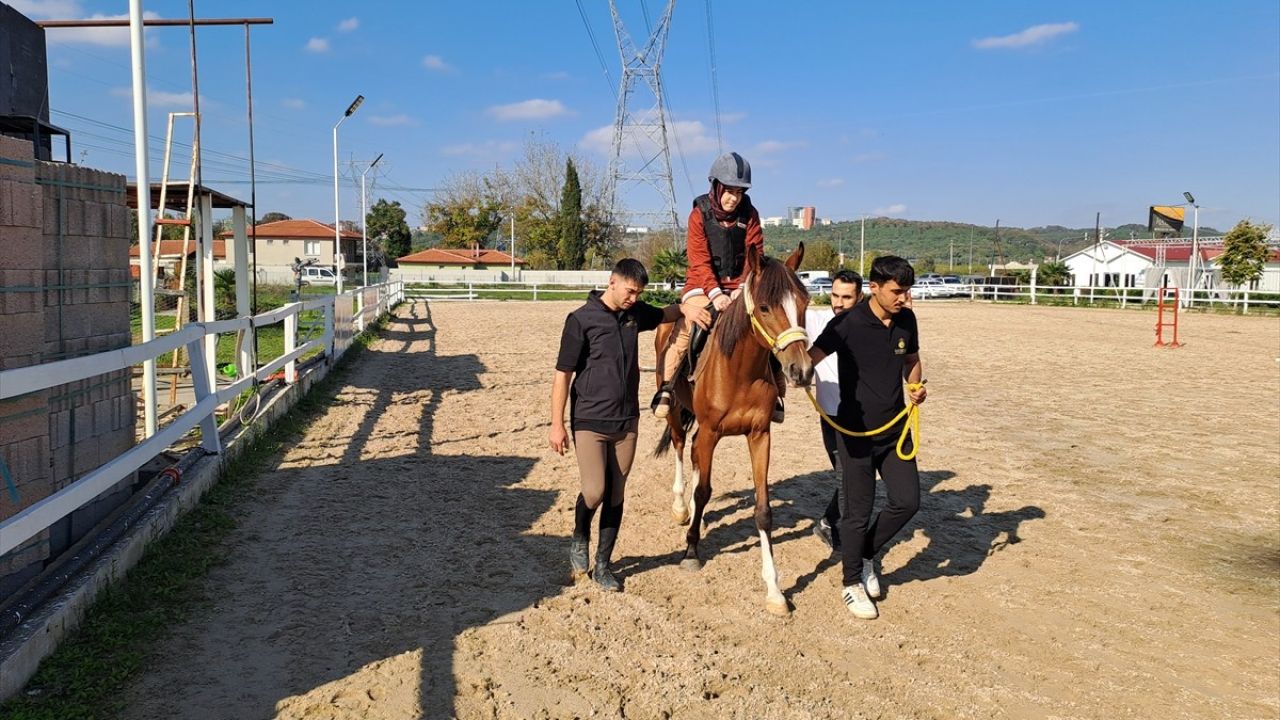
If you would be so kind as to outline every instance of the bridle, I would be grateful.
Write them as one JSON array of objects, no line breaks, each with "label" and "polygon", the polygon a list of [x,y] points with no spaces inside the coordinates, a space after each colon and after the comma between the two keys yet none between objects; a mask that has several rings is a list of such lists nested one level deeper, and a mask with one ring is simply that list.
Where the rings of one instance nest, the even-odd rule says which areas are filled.
[{"label": "bridle", "polygon": [[753,328],[765,341],[772,352],[776,355],[782,352],[788,346],[799,341],[807,341],[808,337],[806,330],[802,327],[793,325],[780,333],[776,338],[770,335],[756,316],[755,311],[756,306],[750,291],[753,275],[748,273],[742,285],[745,308]]}]

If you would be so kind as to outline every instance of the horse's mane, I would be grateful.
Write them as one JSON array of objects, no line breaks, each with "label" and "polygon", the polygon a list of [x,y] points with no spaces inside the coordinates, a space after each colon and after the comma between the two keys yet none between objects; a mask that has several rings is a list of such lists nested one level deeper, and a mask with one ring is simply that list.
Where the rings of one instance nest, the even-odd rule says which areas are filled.
[{"label": "horse's mane", "polygon": [[[806,292],[795,274],[781,261],[762,256],[760,268],[757,272],[759,277],[752,289],[753,298],[756,305],[775,305],[781,303],[788,294]],[[716,323],[715,332],[719,349],[726,356],[731,356],[739,340],[752,331],[750,320],[746,312],[744,299],[741,294],[726,309]]]}]

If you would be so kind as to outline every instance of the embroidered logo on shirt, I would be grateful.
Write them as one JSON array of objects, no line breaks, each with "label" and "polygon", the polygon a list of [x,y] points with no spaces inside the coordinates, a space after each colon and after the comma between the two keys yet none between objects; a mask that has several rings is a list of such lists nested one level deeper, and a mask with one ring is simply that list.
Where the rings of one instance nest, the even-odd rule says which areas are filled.
[{"label": "embroidered logo on shirt", "polygon": [[905,339],[900,338],[898,342],[897,347],[894,351],[895,355],[901,355],[905,354],[906,350]]}]

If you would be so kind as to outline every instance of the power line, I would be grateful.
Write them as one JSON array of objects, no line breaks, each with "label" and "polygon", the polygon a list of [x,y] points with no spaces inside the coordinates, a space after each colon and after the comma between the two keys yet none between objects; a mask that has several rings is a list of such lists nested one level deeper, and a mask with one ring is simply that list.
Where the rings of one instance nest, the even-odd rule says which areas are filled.
[{"label": "power line", "polygon": [[721,114],[718,94],[717,63],[715,46],[711,3],[710,0],[704,0],[706,11],[708,44],[710,65],[710,70],[718,149],[720,153],[724,152],[723,148],[721,118]]},{"label": "power line", "polygon": [[600,64],[611,93],[616,98],[617,91],[611,79],[608,68],[588,20],[584,9],[581,0],[575,0],[580,16],[587,33],[596,56]]}]

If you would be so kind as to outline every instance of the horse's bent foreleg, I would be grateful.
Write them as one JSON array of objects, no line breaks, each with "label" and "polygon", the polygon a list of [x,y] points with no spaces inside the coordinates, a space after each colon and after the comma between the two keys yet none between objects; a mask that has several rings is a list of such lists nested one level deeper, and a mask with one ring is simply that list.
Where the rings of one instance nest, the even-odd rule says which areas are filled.
[{"label": "horse's bent foreleg", "polygon": [[790,611],[787,601],[778,587],[778,577],[774,562],[771,543],[772,515],[768,493],[768,470],[771,438],[768,431],[751,433],[748,437],[748,445],[751,458],[755,493],[755,521],[761,545],[762,578],[766,586],[765,606],[770,613],[778,615],[787,615]]},{"label": "horse's bent foreleg", "polygon": [[685,556],[680,566],[689,570],[697,570],[702,567],[697,548],[700,539],[702,518],[711,494],[711,473],[713,453],[719,437],[713,433],[700,428],[693,438],[691,457],[693,463],[695,486],[693,493],[693,511],[689,529],[686,534],[687,546]]}]

